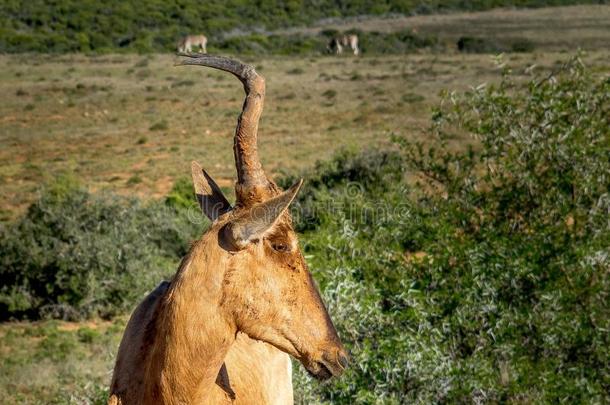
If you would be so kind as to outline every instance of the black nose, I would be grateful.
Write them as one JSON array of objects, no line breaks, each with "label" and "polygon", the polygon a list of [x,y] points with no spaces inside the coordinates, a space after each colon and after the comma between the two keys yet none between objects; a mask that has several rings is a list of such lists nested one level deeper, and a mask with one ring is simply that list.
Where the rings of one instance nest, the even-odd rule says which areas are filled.
[{"label": "black nose", "polygon": [[339,362],[343,368],[347,368],[347,367],[349,363],[348,357],[343,354],[339,354],[338,359]]}]

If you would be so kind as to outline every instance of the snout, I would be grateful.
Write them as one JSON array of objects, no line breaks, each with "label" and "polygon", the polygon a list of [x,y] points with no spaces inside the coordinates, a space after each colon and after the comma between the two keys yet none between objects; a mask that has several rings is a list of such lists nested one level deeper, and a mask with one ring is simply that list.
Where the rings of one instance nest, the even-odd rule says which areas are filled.
[{"label": "snout", "polygon": [[305,367],[311,375],[320,380],[326,380],[332,377],[339,377],[345,370],[349,363],[349,356],[343,348],[338,350],[326,351],[322,353],[319,359],[313,361]]}]

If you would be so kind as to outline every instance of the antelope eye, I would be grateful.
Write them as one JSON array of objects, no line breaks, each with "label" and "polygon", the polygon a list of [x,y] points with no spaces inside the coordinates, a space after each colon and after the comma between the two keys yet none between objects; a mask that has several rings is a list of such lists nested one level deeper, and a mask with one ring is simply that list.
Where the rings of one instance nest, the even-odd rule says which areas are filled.
[{"label": "antelope eye", "polygon": [[289,249],[288,245],[284,243],[276,242],[274,243],[272,243],[272,247],[275,251],[283,253],[288,251]]}]

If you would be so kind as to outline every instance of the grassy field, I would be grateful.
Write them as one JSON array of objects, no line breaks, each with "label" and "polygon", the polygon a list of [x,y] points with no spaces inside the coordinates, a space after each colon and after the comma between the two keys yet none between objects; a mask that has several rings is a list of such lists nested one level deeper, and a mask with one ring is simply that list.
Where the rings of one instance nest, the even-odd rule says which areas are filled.
[{"label": "grassy field", "polygon": [[[12,218],[32,201],[36,187],[61,173],[71,173],[94,190],[104,189],[147,197],[160,197],[168,192],[176,178],[186,175],[191,160],[198,159],[227,187],[234,174],[231,140],[243,94],[239,84],[230,76],[202,68],[174,67],[176,59],[173,55],[62,56],[21,55],[0,57],[0,91],[7,96],[0,106],[0,185],[3,191],[0,201],[3,219]],[[416,138],[428,124],[429,112],[441,89],[462,89],[499,80],[499,71],[490,55],[453,55],[419,54],[408,56],[344,58],[323,57],[306,59],[284,58],[249,60],[267,77],[268,93],[260,130],[260,147],[264,163],[272,172],[310,167],[316,160],[328,158],[339,148],[377,148],[386,143],[391,133],[409,134]],[[564,56],[555,52],[506,56],[506,62],[527,77],[529,67],[550,70]],[[588,54],[584,59],[601,71],[608,69],[610,52],[600,51]]]},{"label": "grassy field", "polygon": [[[0,55],[0,92],[5,96],[0,108],[0,220],[14,219],[35,199],[37,187],[63,173],[71,174],[93,190],[106,190],[153,199],[166,195],[176,180],[189,174],[190,160],[198,160],[227,188],[234,177],[232,135],[244,95],[240,86],[232,76],[202,68],[173,66],[177,59],[172,55],[28,55]],[[267,78],[267,100],[260,128],[259,143],[263,162],[272,173],[304,169],[344,148],[373,149],[389,145],[389,135],[396,133],[420,140],[430,122],[430,111],[442,89],[459,90],[500,81],[500,71],[492,55],[476,55],[420,53],[406,56],[358,57],[265,58],[248,60]],[[123,316],[111,322],[97,321],[76,324],[55,321],[0,324],[0,403],[83,403],[104,396],[117,346],[126,320]],[[529,54],[506,55],[503,60],[524,80],[535,71],[551,72],[566,58],[565,51],[583,47],[591,50],[582,59],[596,72],[607,75],[610,70],[609,6],[591,6],[527,11],[502,10],[485,13],[364,21],[357,24],[362,29],[398,29],[409,26],[447,38],[463,35],[517,35],[533,39],[542,49]],[[351,23],[325,26],[345,29],[356,25]],[[455,139],[456,147],[465,139]]]},{"label": "grassy field", "polygon": [[90,399],[105,388],[109,381],[112,364],[126,320],[118,319],[113,322],[88,322],[79,324],[54,321],[35,323],[20,323],[0,325],[0,360],[3,366],[0,376],[0,402],[4,404],[13,403],[37,404],[46,403],[86,403],[85,398]]},{"label": "grassy field", "polygon": [[[233,175],[231,137],[242,100],[242,90],[233,78],[219,72],[193,67],[175,67],[176,58],[172,55],[108,55],[100,56],[0,55],[0,90],[6,97],[0,108],[0,186],[3,190],[0,200],[0,219],[11,219],[31,202],[37,186],[63,172],[72,173],[93,189],[107,189],[148,197],[164,196],[177,177],[188,173],[188,162],[197,158],[228,186]],[[498,71],[490,55],[466,55],[450,52],[446,54],[423,53],[404,56],[366,57],[268,57],[250,60],[267,79],[268,95],[260,131],[260,146],[266,167],[273,172],[303,168],[343,147],[377,147],[386,142],[390,133],[420,135],[440,89],[458,90],[498,80]],[[573,6],[532,10],[493,10],[488,12],[388,19],[369,18],[364,21],[322,25],[311,29],[331,28],[391,31],[410,27],[452,41],[463,35],[494,37],[525,37],[537,45],[535,53],[509,55],[504,60],[526,76],[529,68],[552,69],[564,52],[583,48],[591,50],[585,60],[601,71],[607,71],[610,57],[610,6]]]}]

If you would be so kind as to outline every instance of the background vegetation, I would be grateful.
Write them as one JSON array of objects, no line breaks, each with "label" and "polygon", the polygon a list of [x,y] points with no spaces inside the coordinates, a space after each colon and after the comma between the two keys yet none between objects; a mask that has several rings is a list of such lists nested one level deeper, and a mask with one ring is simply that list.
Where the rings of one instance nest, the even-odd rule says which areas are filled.
[{"label": "background vegetation", "polygon": [[195,238],[198,227],[189,220],[186,204],[171,193],[166,204],[158,202],[143,203],[138,200],[109,195],[94,195],[65,178],[60,178],[48,188],[43,190],[40,197],[20,220],[0,229],[0,276],[3,281],[0,291],[0,320],[49,317],[73,320],[78,320],[95,316],[106,318],[128,311],[155,284],[170,274],[162,272],[175,257],[185,255],[189,242]]},{"label": "background vegetation", "polygon": [[[298,403],[470,403],[474,402],[579,403],[605,403],[610,400],[609,335],[610,247],[610,133],[608,129],[610,82],[606,76],[592,75],[577,57],[550,75],[536,75],[520,84],[506,67],[501,84],[480,87],[465,93],[448,93],[433,114],[429,135],[435,142],[418,143],[396,133],[396,147],[387,151],[344,152],[304,173],[309,180],[294,210],[304,249],[340,334],[354,357],[346,376],[324,386],[311,382],[300,366],[295,367],[295,384]],[[49,186],[21,219],[2,228],[0,249],[4,254],[2,303],[12,317],[113,315],[113,311],[132,306],[144,290],[154,287],[163,271],[142,275],[169,258],[175,262],[198,227],[188,222],[190,193],[184,180],[163,203],[145,205],[133,200],[93,195],[70,185]],[[26,375],[23,365],[36,359],[82,365],[91,360],[85,349],[109,351],[101,356],[110,365],[123,320],[92,328],[85,326],[70,331],[57,322],[43,327],[2,330],[1,345],[14,348],[6,367],[7,375]],[[9,398],[27,398],[33,392],[58,404],[77,400],[103,403],[106,378],[63,371],[70,384],[55,391],[36,385],[29,392],[15,389],[16,379],[1,381]],[[458,149],[448,146],[456,134],[466,132],[476,139],[472,147]],[[87,299],[84,286],[96,286],[95,300]],[[116,301],[117,288],[127,293],[123,300]],[[14,356],[16,350],[27,350],[28,355]],[[284,176],[282,184],[289,184],[293,176]],[[75,266],[62,261],[66,253]],[[58,306],[69,310],[41,310]]]},{"label": "background vegetation", "polygon": [[[559,0],[501,0],[439,1],[389,0],[380,2],[358,1],[345,2],[332,0],[302,1],[260,1],[253,3],[239,0],[223,1],[216,0],[203,2],[192,0],[170,1],[157,0],[144,2],[112,0],[103,2],[88,0],[31,1],[5,0],[0,6],[0,52],[115,52],[119,51],[156,52],[174,51],[177,39],[186,33],[204,32],[211,37],[212,49],[228,34],[251,33],[254,28],[262,32],[275,29],[304,25],[324,18],[372,15],[403,14],[407,15],[456,10],[474,11],[506,6],[529,7],[575,4],[599,4],[605,1]],[[258,42],[256,38],[251,38],[254,45]],[[233,42],[227,41],[224,46],[229,46]]]},{"label": "background vegetation", "polygon": [[[451,94],[433,117],[438,144],[425,146],[398,138],[402,153],[335,160],[319,181],[326,185],[302,194],[305,206],[318,206],[328,199],[339,209],[317,215],[318,231],[309,233],[307,249],[323,282],[323,288],[342,336],[349,341],[355,362],[347,377],[329,386],[298,383],[304,403],[560,403],[607,403],[610,377],[608,362],[610,309],[606,306],[610,285],[610,132],[608,125],[610,80],[591,78],[577,59],[553,76],[535,78],[524,86],[516,85],[508,73],[499,86],[484,87],[463,95]],[[481,146],[457,153],[444,145],[457,130],[466,130],[481,141]],[[405,169],[420,174],[413,183],[395,181]],[[353,193],[354,171],[373,181],[358,182],[358,194]]]}]

